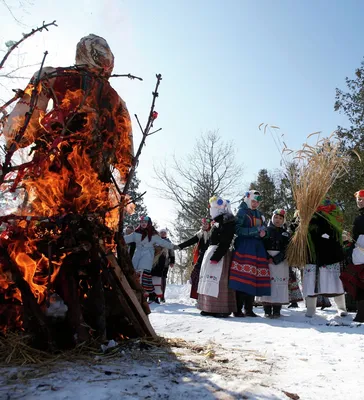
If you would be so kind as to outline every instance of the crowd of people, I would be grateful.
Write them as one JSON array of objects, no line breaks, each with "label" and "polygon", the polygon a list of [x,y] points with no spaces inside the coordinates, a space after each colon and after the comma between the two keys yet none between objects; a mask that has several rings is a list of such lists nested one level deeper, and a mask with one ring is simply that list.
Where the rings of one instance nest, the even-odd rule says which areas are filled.
[{"label": "crowd of people", "polygon": [[[174,250],[182,250],[190,246],[194,246],[190,297],[197,300],[197,308],[201,310],[201,315],[222,318],[232,315],[237,318],[250,317],[257,317],[253,309],[254,305],[263,305],[265,318],[280,318],[282,305],[298,308],[298,302],[306,300],[306,317],[313,317],[318,306],[324,308],[331,305],[329,298],[334,298],[339,317],[347,316],[346,295],[352,303],[357,302],[357,314],[354,321],[364,322],[364,189],[354,194],[360,214],[354,221],[352,234],[343,231],[343,215],[340,207],[326,195],[309,223],[307,236],[308,256],[304,267],[299,268],[287,262],[287,249],[293,236],[301,222],[298,210],[292,221],[287,221],[285,209],[276,209],[267,221],[259,210],[259,206],[263,198],[258,190],[249,190],[244,196],[236,215],[233,215],[230,202],[218,196],[212,197],[209,201],[209,217],[202,218],[200,231],[186,241],[177,245],[172,243],[167,237],[167,232],[164,228],[158,232],[154,229],[151,219],[147,216],[141,217],[140,224],[135,230],[127,229],[124,239],[130,248],[133,264],[145,292],[151,301],[164,301],[165,283],[169,267],[175,264]],[[298,281],[301,276],[302,292]]]}]

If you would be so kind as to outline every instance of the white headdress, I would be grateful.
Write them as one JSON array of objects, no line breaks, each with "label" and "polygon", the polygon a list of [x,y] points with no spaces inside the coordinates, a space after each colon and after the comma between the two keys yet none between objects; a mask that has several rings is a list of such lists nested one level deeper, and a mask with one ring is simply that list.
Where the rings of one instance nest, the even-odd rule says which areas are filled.
[{"label": "white headdress", "polygon": [[213,219],[220,215],[230,213],[231,215],[231,206],[230,201],[217,196],[213,196],[209,201],[210,209],[210,214]]},{"label": "white headdress", "polygon": [[111,75],[114,65],[114,56],[106,40],[94,34],[91,34],[87,36],[82,38],[77,45],[76,52],[76,65],[85,65],[92,69],[101,70],[107,76]]},{"label": "white headdress", "polygon": [[262,197],[259,191],[253,190],[251,190],[246,192],[243,198],[243,201],[247,204],[248,208],[252,209],[251,208],[251,201],[254,200],[259,201],[259,203],[262,199]]}]

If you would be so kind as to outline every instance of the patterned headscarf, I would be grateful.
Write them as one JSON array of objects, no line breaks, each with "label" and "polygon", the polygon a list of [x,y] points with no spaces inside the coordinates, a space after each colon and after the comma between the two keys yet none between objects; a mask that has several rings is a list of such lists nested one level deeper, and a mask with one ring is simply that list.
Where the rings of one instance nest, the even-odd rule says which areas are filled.
[{"label": "patterned headscarf", "polygon": [[342,211],[340,207],[336,202],[332,201],[328,194],[327,194],[316,211],[328,221],[335,229],[341,237],[343,229],[343,224],[344,220]]},{"label": "patterned headscarf", "polygon": [[211,218],[215,219],[218,216],[224,214],[231,214],[231,205],[229,200],[221,199],[223,198],[216,196],[214,196],[210,198],[209,202],[210,212]]},{"label": "patterned headscarf", "polygon": [[364,196],[364,190],[360,190],[358,191],[354,194],[355,199],[356,198],[363,198]]},{"label": "patterned headscarf", "polygon": [[272,224],[273,223],[273,219],[275,215],[279,215],[283,217],[284,219],[283,223],[287,222],[286,221],[286,211],[283,209],[276,209],[273,213],[271,220]]},{"label": "patterned headscarf", "polygon": [[136,233],[140,233],[142,236],[142,241],[147,235],[150,242],[153,235],[158,235],[158,233],[154,227],[153,227],[151,218],[148,216],[142,216],[139,218],[140,222],[147,222],[147,226],[146,228],[142,228],[140,224],[135,230]]},{"label": "patterned headscarf", "polygon": [[250,190],[245,193],[243,200],[247,205],[250,210],[251,208],[251,201],[254,200],[258,201],[259,203],[262,199],[262,197],[259,191],[254,190]]},{"label": "patterned headscarf", "polygon": [[87,36],[82,38],[77,45],[76,52],[76,65],[85,65],[92,70],[102,71],[103,75],[110,76],[114,67],[114,56],[106,40],[101,37],[97,36],[93,34]]}]

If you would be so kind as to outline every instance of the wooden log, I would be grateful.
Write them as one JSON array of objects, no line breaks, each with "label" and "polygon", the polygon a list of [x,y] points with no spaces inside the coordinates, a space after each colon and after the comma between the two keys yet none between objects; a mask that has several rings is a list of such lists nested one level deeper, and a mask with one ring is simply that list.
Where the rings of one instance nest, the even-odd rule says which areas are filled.
[{"label": "wooden log", "polygon": [[103,245],[100,243],[100,248],[110,265],[112,269],[112,273],[114,276],[115,280],[123,294],[134,314],[138,320],[140,325],[142,325],[144,330],[144,336],[149,336],[155,338],[157,336],[146,314],[138,300],[134,292],[129,284],[127,279],[113,253],[107,253]]},{"label": "wooden log", "polygon": [[147,315],[150,314],[150,309],[149,305],[144,296],[144,292],[142,287],[137,277],[129,254],[125,246],[122,246],[121,241],[118,241],[118,259],[117,261],[121,269],[122,264],[122,270],[124,274],[127,279],[129,284],[134,291],[138,299],[141,304],[144,311]]},{"label": "wooden log", "polygon": [[134,309],[130,306],[127,298],[126,298],[117,281],[118,279],[113,272],[113,271],[108,268],[105,272],[107,275],[107,279],[111,286],[112,286],[118,301],[117,303],[113,304],[113,307],[119,307],[121,314],[129,320],[133,328],[136,337],[150,336],[145,330],[144,324],[141,324],[139,319],[136,314]]},{"label": "wooden log", "polygon": [[[33,294],[27,281],[25,281],[17,265],[14,264],[8,256],[7,260],[12,276],[12,278],[21,293],[23,306],[23,320],[24,328],[34,335],[34,339],[38,341],[37,345],[41,345],[53,351],[54,346],[50,331],[47,325],[46,318]],[[46,341],[47,345],[45,345],[44,340]]]},{"label": "wooden log", "polygon": [[101,340],[106,339],[106,327],[105,304],[105,299],[103,287],[103,283],[99,272],[92,280],[92,285],[88,293],[88,302],[87,302],[89,310],[93,316],[93,321],[92,325],[94,325],[98,336]]},{"label": "wooden log", "polygon": [[74,268],[72,264],[65,263],[61,268],[56,279],[56,290],[63,299],[66,305],[68,306],[67,319],[70,326],[76,335],[76,342],[83,342],[90,339],[89,329],[85,322],[82,314],[80,301],[76,281],[74,274]]}]

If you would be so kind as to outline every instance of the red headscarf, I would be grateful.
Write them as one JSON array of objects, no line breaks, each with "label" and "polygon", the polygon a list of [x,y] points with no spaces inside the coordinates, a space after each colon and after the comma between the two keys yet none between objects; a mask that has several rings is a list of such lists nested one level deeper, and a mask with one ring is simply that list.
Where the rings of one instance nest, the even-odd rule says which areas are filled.
[{"label": "red headscarf", "polygon": [[147,221],[148,224],[146,228],[142,228],[140,224],[135,230],[135,232],[140,233],[142,236],[142,240],[144,240],[144,239],[147,235],[150,242],[153,235],[158,235],[158,233],[154,227],[153,227],[151,218],[147,216],[141,216],[140,219],[140,221]]}]

